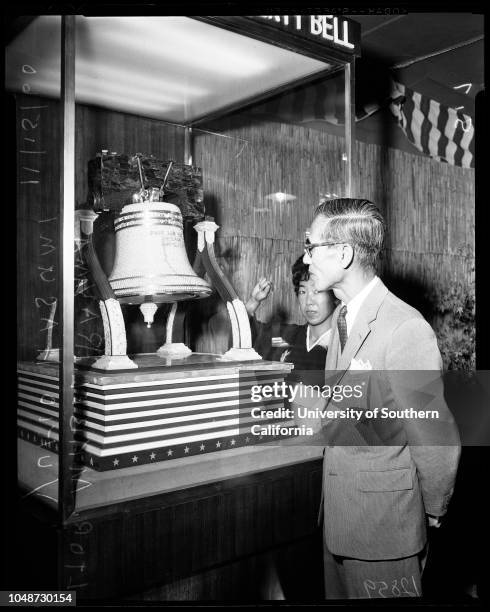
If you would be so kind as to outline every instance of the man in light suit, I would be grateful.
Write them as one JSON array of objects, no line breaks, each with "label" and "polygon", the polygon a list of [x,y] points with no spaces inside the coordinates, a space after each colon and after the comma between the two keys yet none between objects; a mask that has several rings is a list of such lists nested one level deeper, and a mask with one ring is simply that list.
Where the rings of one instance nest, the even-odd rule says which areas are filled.
[{"label": "man in light suit", "polygon": [[[321,202],[306,238],[304,259],[317,290],[332,289],[341,302],[334,313],[332,327],[334,331],[326,363],[326,380],[341,385],[356,368],[374,370],[383,396],[382,405],[388,409],[421,408],[434,410],[439,416],[436,423],[427,419],[395,418],[377,430],[379,423],[325,422],[320,434],[325,442],[323,473],[323,500],[324,566],[326,598],[421,597],[421,576],[427,548],[427,527],[438,527],[452,494],[460,453],[459,434],[444,399],[441,375],[442,362],[434,332],[419,312],[392,294],[376,275],[375,266],[384,241],[385,221],[376,206],[367,200],[344,198]],[[406,370],[425,371],[430,379],[420,394],[414,373]]]}]

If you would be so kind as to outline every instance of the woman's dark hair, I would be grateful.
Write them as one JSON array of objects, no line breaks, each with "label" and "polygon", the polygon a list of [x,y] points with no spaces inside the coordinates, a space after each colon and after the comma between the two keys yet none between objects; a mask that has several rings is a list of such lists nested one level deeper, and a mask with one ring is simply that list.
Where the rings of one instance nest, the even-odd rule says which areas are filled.
[{"label": "woman's dark hair", "polygon": [[299,290],[300,282],[309,280],[309,265],[303,263],[303,254],[295,262],[291,268],[292,276],[292,280],[294,288],[295,294],[298,295]]},{"label": "woman's dark hair", "polygon": [[[310,276],[309,273],[309,265],[303,263],[303,254],[294,263],[291,269],[292,274],[292,278],[295,294],[298,295],[299,291],[300,283],[303,281],[308,281]],[[328,290],[331,292],[334,307],[335,307],[341,302],[334,294],[332,290]]]}]

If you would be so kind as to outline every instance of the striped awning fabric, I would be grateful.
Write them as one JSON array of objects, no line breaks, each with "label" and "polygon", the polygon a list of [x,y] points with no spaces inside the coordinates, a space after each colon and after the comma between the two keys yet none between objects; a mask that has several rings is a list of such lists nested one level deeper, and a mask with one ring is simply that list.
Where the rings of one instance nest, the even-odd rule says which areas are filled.
[{"label": "striped awning fabric", "polygon": [[[421,152],[439,161],[466,168],[474,167],[474,149],[475,131],[472,117],[458,110],[443,105],[438,102],[418,93],[389,77],[385,91],[366,90],[356,89],[356,103],[355,107],[356,121],[361,121],[383,108],[389,107],[408,140]],[[345,120],[344,115],[344,86],[343,77],[338,76],[310,85],[299,87],[286,94],[276,96],[265,102],[250,109],[251,113],[275,118],[285,122],[301,124],[317,121],[324,121],[333,125],[343,125]]]},{"label": "striped awning fabric", "polygon": [[472,118],[458,110],[446,107],[438,102],[420,94],[399,83],[393,81],[393,85],[390,108],[399,125],[412,144],[420,151],[439,161],[466,168],[474,167],[474,136],[475,132]]}]

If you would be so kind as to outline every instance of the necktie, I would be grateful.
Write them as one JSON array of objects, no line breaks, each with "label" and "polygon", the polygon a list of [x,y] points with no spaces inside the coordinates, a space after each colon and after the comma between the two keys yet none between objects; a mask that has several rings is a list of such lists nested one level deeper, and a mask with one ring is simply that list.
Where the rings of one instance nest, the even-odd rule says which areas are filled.
[{"label": "necktie", "polygon": [[343,352],[346,341],[348,336],[347,331],[346,315],[347,311],[347,307],[345,305],[340,309],[338,317],[337,324],[339,335],[341,346],[341,352]]}]

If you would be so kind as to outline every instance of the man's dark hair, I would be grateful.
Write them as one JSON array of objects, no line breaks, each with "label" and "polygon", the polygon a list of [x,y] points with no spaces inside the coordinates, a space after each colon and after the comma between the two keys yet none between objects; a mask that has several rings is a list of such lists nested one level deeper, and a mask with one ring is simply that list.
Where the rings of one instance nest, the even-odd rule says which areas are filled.
[{"label": "man's dark hair", "polygon": [[309,266],[303,263],[303,255],[301,255],[294,263],[291,268],[292,276],[292,280],[294,288],[295,294],[298,295],[300,284],[300,282],[309,280]]},{"label": "man's dark hair", "polygon": [[323,240],[328,240],[334,242],[343,242],[351,244],[354,248],[358,263],[365,268],[374,268],[383,246],[386,228],[385,221],[381,213],[374,203],[365,199],[340,198],[322,201],[315,211],[315,216],[320,215],[326,219]]}]

